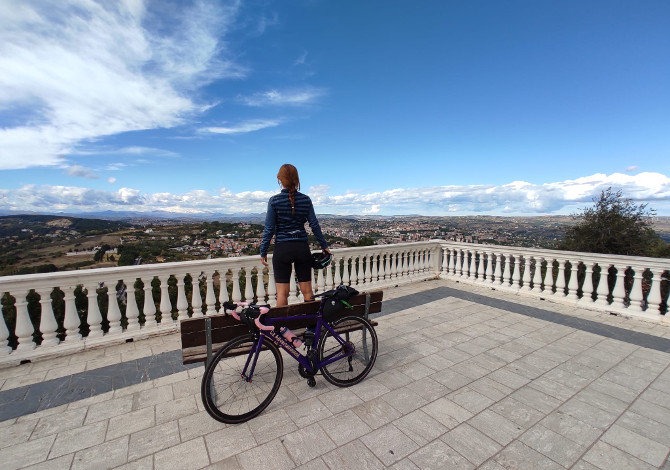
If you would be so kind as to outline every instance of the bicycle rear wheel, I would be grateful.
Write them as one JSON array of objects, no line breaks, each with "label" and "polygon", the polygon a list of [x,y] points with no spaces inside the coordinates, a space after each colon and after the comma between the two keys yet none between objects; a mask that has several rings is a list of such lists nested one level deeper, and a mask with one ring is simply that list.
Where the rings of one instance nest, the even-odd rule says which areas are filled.
[{"label": "bicycle rear wheel", "polygon": [[[275,396],[281,383],[283,371],[283,361],[277,346],[269,340],[263,341],[263,347],[258,356],[251,381],[247,381],[242,374],[255,341],[251,335],[245,335],[231,340],[217,352],[204,374],[201,386],[201,396],[207,412],[215,419],[222,422],[232,424],[241,423],[256,417],[268,406]],[[254,360],[252,355],[250,363]]]},{"label": "bicycle rear wheel", "polygon": [[[320,362],[325,361],[329,356],[350,352],[347,356],[320,368],[324,377],[331,383],[337,386],[344,387],[350,386],[358,383],[366,377],[376,361],[378,342],[376,333],[370,322],[361,317],[349,316],[332,322],[331,326],[337,332],[337,337],[333,336],[331,332],[324,329],[318,345],[318,357]],[[342,345],[338,338],[345,342],[346,346]]]}]

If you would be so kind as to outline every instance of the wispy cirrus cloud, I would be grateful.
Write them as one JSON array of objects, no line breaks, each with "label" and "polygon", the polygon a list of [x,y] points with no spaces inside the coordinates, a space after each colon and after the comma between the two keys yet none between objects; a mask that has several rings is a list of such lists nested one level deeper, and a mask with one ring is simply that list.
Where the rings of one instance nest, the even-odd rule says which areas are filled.
[{"label": "wispy cirrus cloud", "polygon": [[[647,202],[662,215],[670,215],[670,178],[660,173],[641,173],[634,175],[615,173],[610,175],[596,174],[572,180],[540,184],[517,181],[502,185],[441,186],[410,188],[397,188],[376,192],[349,191],[332,195],[329,186],[314,186],[307,191],[319,213],[400,215],[407,214],[440,215],[473,214],[512,215],[565,214],[589,205],[606,187],[621,189],[625,196],[639,202]],[[85,188],[47,185],[40,186],[28,185],[17,189],[0,189],[0,204],[5,208],[22,211],[42,211],[65,210],[71,211],[130,210],[144,212],[157,210],[184,213],[208,213],[217,214],[248,212],[265,212],[269,198],[276,191],[247,191],[234,193],[224,187],[217,193],[195,190],[180,194],[167,193],[144,193],[138,189],[122,188],[116,191],[104,191]]]},{"label": "wispy cirrus cloud", "polygon": [[[206,108],[193,97],[194,90],[218,78],[244,76],[245,70],[226,58],[225,45],[219,40],[230,28],[239,8],[239,2],[163,2],[148,6],[142,0],[128,0],[116,2],[37,0],[17,2],[4,0],[0,2],[0,90],[0,110],[21,116],[21,120],[0,128],[0,169],[13,169],[44,165],[58,165],[60,156],[74,152],[79,144],[105,136],[128,131],[172,127],[184,122],[185,118]],[[153,8],[160,9],[160,14],[154,13]]]},{"label": "wispy cirrus cloud", "polygon": [[199,130],[202,132],[220,134],[240,134],[252,132],[264,129],[278,126],[281,122],[281,120],[266,120],[258,119],[256,120],[251,120],[228,126],[218,126],[206,127]]},{"label": "wispy cirrus cloud", "polygon": [[323,88],[311,88],[284,90],[277,90],[275,89],[257,93],[249,96],[242,96],[238,97],[238,101],[245,105],[254,107],[277,106],[302,106],[312,104],[323,96],[327,94],[327,90]]}]

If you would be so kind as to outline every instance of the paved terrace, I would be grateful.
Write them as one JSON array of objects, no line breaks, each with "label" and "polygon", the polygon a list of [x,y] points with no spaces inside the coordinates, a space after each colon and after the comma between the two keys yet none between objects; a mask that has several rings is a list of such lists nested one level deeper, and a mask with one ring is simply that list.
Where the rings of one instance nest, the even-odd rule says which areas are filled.
[{"label": "paved terrace", "polygon": [[377,330],[380,342],[378,360],[369,377],[356,387],[340,389],[317,377],[317,386],[310,389],[287,358],[281,391],[263,415],[243,425],[227,426],[212,420],[203,409],[199,394],[202,366],[185,367],[180,364],[179,337],[175,334],[0,370],[0,468],[73,469],[85,468],[176,469],[342,469],[381,468],[408,469],[569,469],[594,470],[670,468],[666,462],[670,447],[670,330],[667,326],[593,312],[441,280],[416,283],[385,291],[386,300]]}]

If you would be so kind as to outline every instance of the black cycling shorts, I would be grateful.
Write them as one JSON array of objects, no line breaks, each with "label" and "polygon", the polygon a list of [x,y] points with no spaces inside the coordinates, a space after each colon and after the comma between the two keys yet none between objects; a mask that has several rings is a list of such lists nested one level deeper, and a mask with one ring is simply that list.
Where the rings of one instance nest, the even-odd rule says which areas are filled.
[{"label": "black cycling shorts", "polygon": [[290,283],[290,279],[292,268],[292,264],[294,264],[296,274],[299,282],[311,282],[311,270],[312,260],[308,242],[306,241],[287,241],[285,242],[275,243],[272,262],[273,262],[274,274],[276,283]]}]

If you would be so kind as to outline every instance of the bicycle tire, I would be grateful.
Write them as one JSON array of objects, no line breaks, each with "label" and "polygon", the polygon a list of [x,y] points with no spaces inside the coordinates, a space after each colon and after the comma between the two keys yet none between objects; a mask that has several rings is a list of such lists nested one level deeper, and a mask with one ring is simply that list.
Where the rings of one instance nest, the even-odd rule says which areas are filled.
[{"label": "bicycle tire", "polygon": [[[330,326],[337,331],[338,328],[348,330],[347,334],[343,332],[341,338],[353,347],[355,352],[349,356],[320,368],[321,372],[328,382],[339,387],[347,387],[357,384],[367,376],[374,364],[377,356],[378,342],[377,335],[371,323],[362,317],[354,316],[347,316],[332,322]],[[323,329],[323,335],[320,339],[318,347],[318,356],[320,363],[325,358],[343,348],[339,341],[335,338],[329,330]]]},{"label": "bicycle tire", "polygon": [[201,383],[201,392],[202,400],[206,410],[211,417],[223,423],[234,424],[245,422],[259,415],[271,402],[277,393],[281,383],[283,374],[283,360],[280,352],[275,344],[269,340],[265,340],[259,355],[251,382],[247,382],[241,375],[249,354],[245,353],[227,356],[232,351],[251,348],[254,342],[252,335],[245,335],[233,339],[221,348],[216,354],[206,370]]}]

